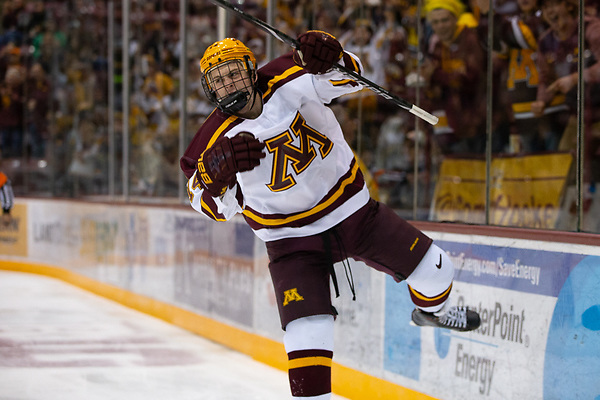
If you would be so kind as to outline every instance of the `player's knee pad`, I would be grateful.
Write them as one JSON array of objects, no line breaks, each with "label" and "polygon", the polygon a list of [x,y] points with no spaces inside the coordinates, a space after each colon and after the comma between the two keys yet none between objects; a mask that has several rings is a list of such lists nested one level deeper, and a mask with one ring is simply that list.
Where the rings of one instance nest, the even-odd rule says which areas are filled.
[{"label": "player's knee pad", "polygon": [[406,280],[409,286],[410,295],[412,300],[417,306],[425,311],[434,312],[442,308],[449,296],[451,291],[454,274],[454,265],[446,252],[433,243],[417,267]]},{"label": "player's knee pad", "polygon": [[294,399],[301,399],[306,398],[324,400],[330,399],[331,393],[331,366],[333,354],[333,341],[334,319],[332,315],[315,315],[294,320],[287,324],[284,336],[284,344],[288,357],[288,372],[291,392]]}]

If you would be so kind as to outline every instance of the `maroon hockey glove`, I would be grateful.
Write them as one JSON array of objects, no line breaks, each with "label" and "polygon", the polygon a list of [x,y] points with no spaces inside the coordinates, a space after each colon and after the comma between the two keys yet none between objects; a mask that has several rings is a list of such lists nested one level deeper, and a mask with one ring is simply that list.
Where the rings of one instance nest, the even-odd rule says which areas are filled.
[{"label": "maroon hockey glove", "polygon": [[298,36],[299,48],[294,50],[293,55],[294,62],[312,74],[322,74],[328,71],[336,63],[340,60],[343,54],[343,50],[341,45],[335,37],[323,31],[312,30]]},{"label": "maroon hockey glove", "polygon": [[224,194],[228,187],[233,187],[236,182],[236,173],[247,171],[254,169],[266,155],[263,151],[265,144],[261,142],[248,132],[242,132],[232,138],[224,137],[217,140],[214,145],[203,152],[198,162],[198,179],[203,188],[213,197],[218,197]]}]

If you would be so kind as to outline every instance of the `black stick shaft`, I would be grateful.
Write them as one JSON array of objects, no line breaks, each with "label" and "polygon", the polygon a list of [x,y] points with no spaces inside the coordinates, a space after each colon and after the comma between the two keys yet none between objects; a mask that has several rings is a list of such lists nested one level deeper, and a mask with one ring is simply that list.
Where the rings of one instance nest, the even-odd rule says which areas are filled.
[{"label": "black stick shaft", "polygon": [[[371,81],[351,70],[339,64],[334,64],[333,68],[354,80],[360,83],[375,93],[385,98],[404,109],[433,125],[437,124],[439,118],[411,103],[406,100],[399,97]],[[225,0],[211,0],[216,4],[224,8],[237,13],[240,17],[253,24],[295,49],[299,46],[297,40],[271,26],[263,21],[252,16]]]}]

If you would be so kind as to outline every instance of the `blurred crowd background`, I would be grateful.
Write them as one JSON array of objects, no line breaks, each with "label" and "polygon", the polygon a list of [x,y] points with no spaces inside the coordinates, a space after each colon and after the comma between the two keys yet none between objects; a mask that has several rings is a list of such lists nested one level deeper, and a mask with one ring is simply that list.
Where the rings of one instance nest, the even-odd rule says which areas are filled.
[{"label": "blurred crowd background", "polygon": [[[566,230],[600,232],[600,198],[595,196],[600,174],[600,58],[600,27],[596,18],[599,8],[596,0],[496,0],[490,5],[489,0],[274,0],[270,1],[236,0],[235,5],[293,37],[311,28],[335,34],[345,48],[361,57],[365,77],[440,117],[440,123],[433,127],[368,90],[336,100],[331,104],[368,178],[373,196],[389,204],[410,220],[441,220]],[[290,49],[252,25],[222,11],[208,0],[131,0],[126,8],[120,0],[37,1],[5,0],[1,3],[0,50],[0,168],[11,180],[16,196],[185,203],[185,192],[178,162],[184,148],[213,107],[205,98],[199,79],[199,61],[205,49],[222,35],[239,38],[254,51],[260,66]],[[460,183],[451,203],[459,209],[453,214],[438,212],[442,199],[440,182]],[[486,197],[502,180],[519,182],[508,194]],[[502,220],[481,217],[491,208],[513,212]],[[552,181],[559,199],[546,202],[543,182]],[[534,173],[555,162],[565,171],[539,177]],[[579,16],[584,15],[584,43],[579,44]],[[477,182],[477,195],[470,194],[466,182]],[[540,155],[568,155],[561,158],[533,159]],[[534,189],[520,190],[532,181],[538,182]],[[473,162],[461,168],[459,160]],[[182,15],[186,24],[182,38]],[[548,217],[550,207],[556,215]]]}]

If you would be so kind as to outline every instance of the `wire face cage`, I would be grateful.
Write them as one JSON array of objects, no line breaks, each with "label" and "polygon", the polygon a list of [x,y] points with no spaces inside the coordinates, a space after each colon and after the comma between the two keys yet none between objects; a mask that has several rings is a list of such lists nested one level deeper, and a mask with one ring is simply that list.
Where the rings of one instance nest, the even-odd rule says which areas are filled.
[{"label": "wire face cage", "polygon": [[254,89],[255,72],[251,64],[248,56],[244,56],[244,60],[235,59],[221,63],[213,67],[206,72],[203,77],[202,82],[204,90],[208,98],[221,110],[230,113],[234,113],[243,109],[250,99]]}]

